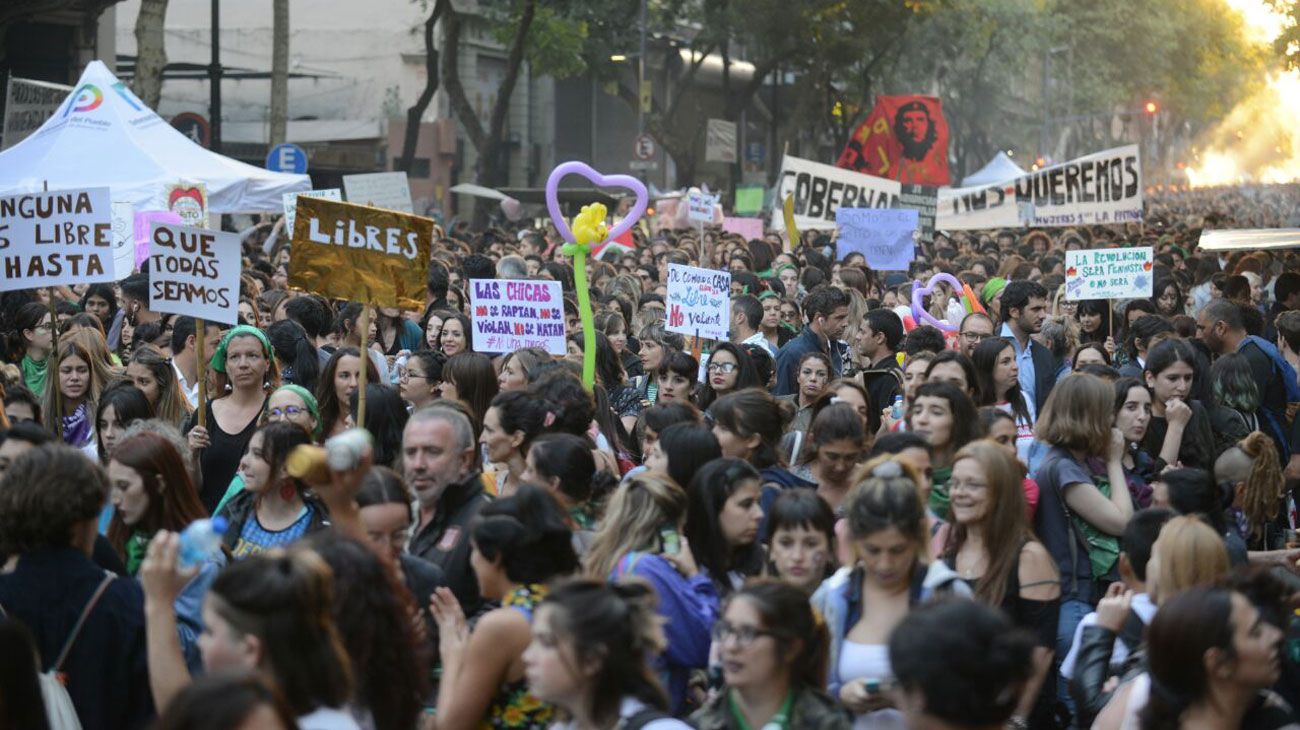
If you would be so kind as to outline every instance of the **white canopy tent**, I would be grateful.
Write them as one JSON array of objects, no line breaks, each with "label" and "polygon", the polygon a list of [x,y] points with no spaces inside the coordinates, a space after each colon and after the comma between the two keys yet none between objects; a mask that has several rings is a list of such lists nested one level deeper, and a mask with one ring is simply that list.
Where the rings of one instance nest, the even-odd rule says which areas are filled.
[{"label": "white canopy tent", "polygon": [[114,203],[128,203],[137,211],[167,209],[164,187],[176,183],[206,185],[210,213],[283,211],[282,194],[310,190],[309,176],[272,172],[216,154],[196,144],[147,107],[99,61],[90,62],[74,90],[50,119],[29,137],[0,154],[0,195],[37,191],[109,186]]},{"label": "white canopy tent", "polygon": [[1025,171],[1015,164],[1005,152],[1000,151],[991,161],[978,171],[963,179],[962,186],[966,187],[997,184],[1013,180],[1025,175]]},{"label": "white canopy tent", "polygon": [[1300,248],[1300,229],[1251,229],[1203,230],[1198,247],[1203,250],[1214,251],[1286,249],[1287,248]]}]

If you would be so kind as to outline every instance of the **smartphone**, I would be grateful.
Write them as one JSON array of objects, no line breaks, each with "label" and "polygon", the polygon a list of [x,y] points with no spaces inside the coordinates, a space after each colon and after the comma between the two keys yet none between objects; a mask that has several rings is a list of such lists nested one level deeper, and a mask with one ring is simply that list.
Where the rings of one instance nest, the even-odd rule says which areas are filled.
[{"label": "smartphone", "polygon": [[679,534],[676,527],[672,525],[665,525],[660,528],[659,535],[661,546],[661,552],[665,554],[674,555],[679,554],[681,547],[681,543]]}]

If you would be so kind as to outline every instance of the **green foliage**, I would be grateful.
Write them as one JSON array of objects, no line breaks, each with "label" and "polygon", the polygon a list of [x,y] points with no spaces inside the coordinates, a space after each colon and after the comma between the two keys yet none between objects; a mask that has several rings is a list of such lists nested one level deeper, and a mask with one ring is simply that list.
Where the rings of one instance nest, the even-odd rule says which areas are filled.
[{"label": "green foliage", "polygon": [[1271,7],[1282,16],[1284,24],[1280,33],[1274,41],[1274,52],[1288,68],[1300,68],[1300,3],[1295,0],[1268,0]]}]

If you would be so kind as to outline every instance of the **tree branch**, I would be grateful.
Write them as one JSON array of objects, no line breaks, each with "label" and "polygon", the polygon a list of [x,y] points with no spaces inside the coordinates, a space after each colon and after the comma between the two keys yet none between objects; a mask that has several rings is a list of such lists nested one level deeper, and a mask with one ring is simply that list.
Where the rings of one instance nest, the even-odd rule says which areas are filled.
[{"label": "tree branch", "polygon": [[442,84],[446,89],[453,112],[464,128],[466,135],[476,150],[480,150],[485,142],[486,133],[472,105],[468,99],[460,79],[459,68],[459,46],[461,27],[461,16],[451,4],[450,0],[446,0],[447,4],[444,26],[444,40],[443,51],[446,57],[442,64]]},{"label": "tree branch", "polygon": [[434,37],[436,25],[449,6],[449,0],[437,0],[423,27],[426,81],[424,88],[415,102],[408,110],[402,152],[397,168],[402,171],[410,172],[418,142],[419,128],[424,115],[439,86],[439,54],[435,46]]}]

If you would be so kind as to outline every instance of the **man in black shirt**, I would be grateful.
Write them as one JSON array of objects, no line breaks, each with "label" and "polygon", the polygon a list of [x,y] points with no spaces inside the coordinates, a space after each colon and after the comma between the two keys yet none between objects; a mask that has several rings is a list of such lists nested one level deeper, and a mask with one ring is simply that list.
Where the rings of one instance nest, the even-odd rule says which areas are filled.
[{"label": "man in black shirt", "polygon": [[474,435],[469,419],[446,401],[436,402],[413,413],[403,432],[402,457],[406,481],[415,492],[419,503],[417,528],[409,546],[409,553],[440,566],[446,575],[447,583],[459,600],[466,615],[472,617],[481,600],[476,576],[470,564],[471,546],[470,531],[479,511],[490,499],[482,487]]}]

